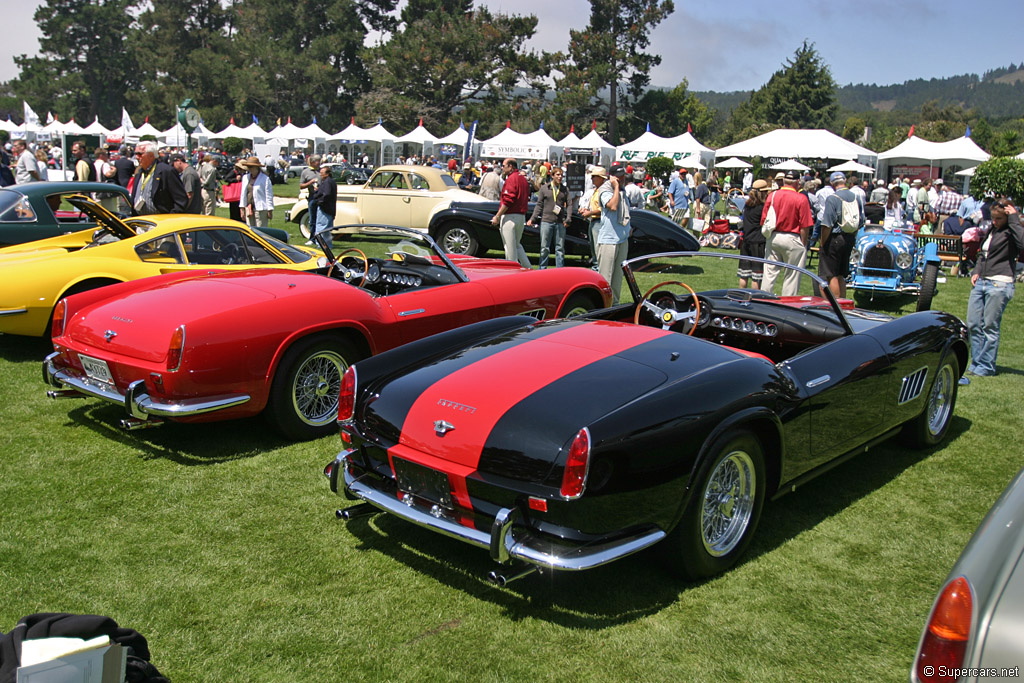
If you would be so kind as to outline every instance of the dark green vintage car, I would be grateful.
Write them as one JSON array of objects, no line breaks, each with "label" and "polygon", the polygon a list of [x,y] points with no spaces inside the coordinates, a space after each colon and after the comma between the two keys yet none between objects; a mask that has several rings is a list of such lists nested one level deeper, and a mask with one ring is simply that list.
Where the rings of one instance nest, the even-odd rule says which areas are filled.
[{"label": "dark green vintage car", "polygon": [[6,186],[0,189],[0,246],[19,244],[95,227],[95,221],[62,200],[69,196],[79,194],[91,194],[112,212],[122,217],[133,215],[127,189],[113,183],[47,181]]}]

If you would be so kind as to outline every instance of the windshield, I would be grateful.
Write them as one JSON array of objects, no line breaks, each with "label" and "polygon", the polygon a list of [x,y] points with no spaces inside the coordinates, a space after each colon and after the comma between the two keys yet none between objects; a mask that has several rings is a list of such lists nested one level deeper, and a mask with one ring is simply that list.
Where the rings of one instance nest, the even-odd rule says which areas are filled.
[{"label": "windshield", "polygon": [[[381,259],[395,263],[401,263],[439,266],[447,269],[455,280],[465,282],[469,279],[429,235],[418,230],[394,226],[361,224],[357,226],[343,225],[336,225],[329,229],[315,234],[316,241],[332,263],[348,252],[347,256],[354,254],[358,257],[364,255],[370,259]],[[349,245],[334,245],[331,230],[338,230],[351,227],[358,227],[360,231],[358,248],[345,248]]]},{"label": "windshield", "polygon": [[314,255],[296,248],[265,233],[260,230],[260,236],[287,257],[292,263],[302,263],[311,259]]},{"label": "windshield", "polygon": [[[774,307],[798,308],[808,314],[851,331],[840,306],[827,290],[827,285],[816,275],[806,270],[762,259],[742,258],[738,255],[708,252],[675,252],[643,256],[624,263],[625,280],[628,290],[621,293],[622,301],[637,301],[643,296],[666,290],[682,297],[688,295],[689,290],[678,284],[664,284],[681,282],[698,294],[744,305],[747,301]],[[766,286],[770,277],[776,272],[773,293],[759,289],[740,288],[740,277],[744,276],[750,286],[754,274],[759,275],[764,271],[762,285]],[[842,300],[842,308],[852,308],[853,301]],[[789,296],[781,296],[784,285]]]},{"label": "windshield", "polygon": [[27,198],[15,191],[0,189],[0,222],[34,222],[36,219],[36,215]]}]

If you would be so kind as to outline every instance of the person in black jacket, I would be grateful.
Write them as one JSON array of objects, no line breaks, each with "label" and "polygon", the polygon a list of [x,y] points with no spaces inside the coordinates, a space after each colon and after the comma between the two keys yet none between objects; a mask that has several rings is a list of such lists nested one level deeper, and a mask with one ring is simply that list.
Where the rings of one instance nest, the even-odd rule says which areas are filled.
[{"label": "person in black jacket", "polygon": [[318,208],[314,233],[315,234],[325,230],[330,230],[333,226],[336,212],[337,194],[337,186],[328,166],[320,166],[320,181],[312,197]]},{"label": "person in black jacket", "polygon": [[137,145],[135,151],[139,161],[139,167],[134,178],[132,193],[132,202],[138,214],[185,213],[188,202],[188,198],[183,184],[177,172],[168,164],[157,159],[155,142],[143,141]]},{"label": "person in black jacket", "polygon": [[532,226],[540,217],[540,242],[539,269],[547,268],[553,238],[555,253],[555,267],[563,267],[565,251],[565,234],[571,218],[571,212],[568,207],[569,192],[562,182],[563,173],[561,167],[555,167],[551,174],[551,182],[542,184],[538,191],[538,199],[531,217],[526,224]]},{"label": "person in black jacket", "polygon": [[996,375],[996,361],[999,343],[1001,319],[1005,308],[1013,297],[1016,262],[1019,254],[1024,248],[1024,232],[1017,209],[1009,200],[1001,199],[990,204],[991,224],[984,234],[976,265],[971,276],[973,288],[968,299],[967,322],[970,335],[972,361],[966,373],[978,376]]}]

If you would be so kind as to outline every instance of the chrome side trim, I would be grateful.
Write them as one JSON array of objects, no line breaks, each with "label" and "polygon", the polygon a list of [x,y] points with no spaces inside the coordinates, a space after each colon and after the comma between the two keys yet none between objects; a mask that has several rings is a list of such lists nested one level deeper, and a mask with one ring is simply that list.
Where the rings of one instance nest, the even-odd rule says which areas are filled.
[{"label": "chrome side trim", "polygon": [[601,566],[646,548],[665,538],[667,532],[657,529],[639,531],[615,540],[580,546],[534,536],[528,531],[514,525],[517,515],[515,510],[503,508],[496,517],[489,533],[465,526],[446,518],[431,515],[429,509],[417,503],[409,505],[392,494],[374,488],[371,477],[354,476],[349,469],[348,452],[341,452],[335,463],[343,469],[345,489],[356,497],[400,518],[417,525],[490,551],[494,559],[519,560],[547,568],[568,571],[579,571]]},{"label": "chrome side trim", "polygon": [[[252,398],[247,394],[238,394],[199,399],[190,399],[174,402],[169,402],[152,398],[146,391],[143,379],[130,383],[126,394],[122,395],[115,386],[92,381],[55,367],[52,360],[57,354],[48,355],[43,364],[43,375],[47,384],[58,389],[68,387],[78,391],[85,397],[92,397],[123,405],[129,416],[143,421],[151,416],[168,417],[183,417],[203,414],[236,406],[247,402]],[[48,392],[49,396],[55,392]]]},{"label": "chrome side trim", "polygon": [[16,309],[0,310],[0,317],[7,316],[23,314],[27,313],[28,309],[26,308],[19,308],[21,309]]}]

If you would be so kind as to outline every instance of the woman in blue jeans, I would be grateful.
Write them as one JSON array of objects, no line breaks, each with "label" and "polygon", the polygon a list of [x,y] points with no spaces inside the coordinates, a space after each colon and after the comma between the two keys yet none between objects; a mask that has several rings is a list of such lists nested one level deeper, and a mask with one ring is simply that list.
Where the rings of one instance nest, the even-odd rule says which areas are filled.
[{"label": "woman in blue jeans", "polygon": [[1000,199],[990,204],[991,225],[983,238],[976,266],[971,277],[973,288],[968,301],[967,322],[970,334],[972,361],[967,369],[967,373],[979,376],[996,375],[996,359],[998,350],[1001,319],[1006,306],[1013,297],[1015,268],[1018,255],[1024,247],[1024,229],[1021,225],[1017,209],[1007,199]]}]

